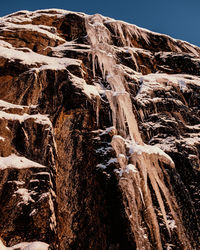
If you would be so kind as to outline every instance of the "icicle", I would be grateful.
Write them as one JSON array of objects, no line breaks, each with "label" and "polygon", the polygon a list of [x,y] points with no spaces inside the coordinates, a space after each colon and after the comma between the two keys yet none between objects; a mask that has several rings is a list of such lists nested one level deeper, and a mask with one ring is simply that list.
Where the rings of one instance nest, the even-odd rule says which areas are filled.
[{"label": "icicle", "polygon": [[[174,164],[170,157],[161,150],[158,150],[154,147],[144,144],[140,134],[135,116],[133,112],[133,108],[130,96],[125,87],[126,82],[125,80],[123,68],[117,65],[115,58],[116,56],[113,47],[109,30],[105,27],[103,18],[99,15],[96,15],[86,18],[86,25],[88,37],[90,41],[93,66],[93,73],[95,78],[96,63],[98,63],[103,79],[109,83],[111,90],[105,91],[112,113],[112,121],[118,135],[113,136],[111,144],[116,154],[121,171],[120,176],[127,174],[126,169],[127,164],[134,164],[138,170],[137,175],[132,174],[127,178],[128,184],[121,178],[119,182],[127,199],[129,207],[133,214],[139,214],[139,210],[136,203],[136,198],[138,202],[144,205],[148,213],[148,219],[146,219],[151,236],[156,244],[156,248],[161,250],[162,246],[160,232],[155,210],[153,206],[152,195],[147,181],[148,177],[156,196],[166,227],[170,236],[170,230],[165,207],[165,200],[169,207],[172,215],[178,225],[182,223],[175,212],[176,203],[172,194],[170,194],[164,182],[164,176],[162,179],[159,177],[162,171],[159,161],[174,167]],[[139,30],[136,26],[131,26],[123,27],[122,23],[118,22],[113,22],[111,24],[115,31],[116,35],[119,35],[123,45],[128,46],[132,46],[132,36],[141,37],[148,43],[149,42],[147,33],[143,30]],[[150,243],[146,240],[142,240],[144,232],[141,228],[141,223],[136,215],[132,221],[131,225],[135,236],[136,244],[138,249],[150,249]],[[180,227],[177,233],[180,239],[185,237],[185,244],[190,247],[183,229]],[[131,55],[138,70],[137,62],[132,51]],[[128,144],[132,144],[132,151],[129,147],[129,153],[127,156],[127,150]],[[137,189],[139,193],[137,199],[135,193]],[[141,117],[144,116],[143,111],[140,110]],[[129,211],[126,209],[127,216],[129,216]],[[135,187],[135,182],[139,187]],[[131,139],[129,142],[127,138]]]}]

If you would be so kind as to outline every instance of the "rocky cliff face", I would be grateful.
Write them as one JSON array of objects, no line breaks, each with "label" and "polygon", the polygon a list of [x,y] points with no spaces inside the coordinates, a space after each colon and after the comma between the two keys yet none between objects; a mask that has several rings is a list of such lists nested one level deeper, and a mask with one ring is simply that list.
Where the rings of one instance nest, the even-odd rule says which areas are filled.
[{"label": "rocky cliff face", "polygon": [[0,18],[0,188],[0,249],[47,249],[49,244],[50,249],[140,249],[199,249],[200,245],[200,188],[199,184],[200,154],[200,48],[178,40],[99,15],[88,16],[84,14],[52,9],[32,12],[22,11]]}]

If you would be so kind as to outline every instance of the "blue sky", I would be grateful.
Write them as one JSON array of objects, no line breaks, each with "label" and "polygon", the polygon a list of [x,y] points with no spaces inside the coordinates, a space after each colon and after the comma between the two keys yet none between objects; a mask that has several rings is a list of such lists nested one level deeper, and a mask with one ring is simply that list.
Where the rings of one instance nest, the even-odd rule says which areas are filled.
[{"label": "blue sky", "polygon": [[92,14],[99,13],[103,15],[118,19],[158,32],[167,34],[175,38],[184,40],[194,44],[200,46],[200,0],[127,0],[119,0],[121,1],[113,0],[69,0],[71,1],[63,0],[11,0],[2,0],[0,8],[0,17],[22,9],[31,10],[50,8],[58,8],[75,11],[84,12],[88,14]]}]

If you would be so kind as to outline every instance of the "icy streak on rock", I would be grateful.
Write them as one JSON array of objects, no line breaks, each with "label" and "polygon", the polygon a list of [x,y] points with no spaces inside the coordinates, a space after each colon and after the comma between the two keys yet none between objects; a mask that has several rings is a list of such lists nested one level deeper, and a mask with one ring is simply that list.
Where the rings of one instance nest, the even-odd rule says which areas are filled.
[{"label": "icy streak on rock", "polygon": [[[123,69],[116,63],[115,54],[111,45],[111,39],[109,31],[104,25],[103,19],[99,14],[86,18],[86,27],[88,36],[91,46],[91,51],[93,66],[93,73],[95,78],[95,69],[97,62],[102,73],[103,78],[109,83],[111,90],[106,90],[105,92],[111,108],[112,112],[113,125],[117,130],[118,135],[114,136],[111,144],[115,151],[121,169],[120,174],[130,175],[126,178],[120,178],[119,184],[124,192],[128,206],[126,204],[126,212],[128,216],[132,213],[134,218],[130,221],[133,229],[137,249],[151,249],[149,240],[143,239],[144,233],[140,219],[139,212],[144,204],[147,214],[145,215],[147,224],[150,232],[150,236],[158,249],[163,249],[162,246],[160,231],[156,213],[154,208],[152,191],[149,186],[147,180],[149,178],[158,203],[169,234],[170,236],[170,229],[167,217],[165,202],[169,207],[172,215],[178,226],[177,231],[180,241],[184,242],[184,246],[191,250],[190,244],[185,234],[181,221],[175,211],[177,206],[175,199],[173,194],[169,193],[168,189],[165,184],[164,178],[160,178],[158,172],[162,172],[162,167],[159,161],[172,166],[174,165],[170,157],[163,152],[156,152],[153,147],[149,146],[146,148],[142,140],[132,108],[132,104],[130,96],[125,87],[125,79]],[[114,23],[114,29],[119,35],[124,44],[131,46],[131,38],[132,33],[127,28],[128,38],[128,45],[120,23]],[[127,150],[126,140],[127,136],[131,138],[132,142],[136,145],[133,152],[129,152],[130,156],[126,154]],[[128,164],[132,164],[137,166],[138,173],[134,173],[130,174],[125,171]],[[148,43],[147,37],[142,38]],[[138,149],[137,145],[145,150]],[[126,157],[121,157],[122,154]],[[139,202],[137,197],[140,197]],[[136,197],[135,193],[139,195]]]},{"label": "icy streak on rock", "polygon": [[[111,20],[104,22],[106,23],[110,23],[114,29],[115,33],[115,35],[119,35],[120,38],[122,43],[123,43],[123,46],[127,46],[131,47],[132,45],[133,36],[135,36],[138,40],[140,37],[148,44],[150,44],[149,38],[147,30],[140,28],[139,28],[135,25],[128,25],[128,24],[121,21],[117,21],[113,19],[109,19]],[[124,31],[123,29],[125,29],[125,33]]]},{"label": "icy streak on rock", "polygon": [[123,82],[124,82],[123,72],[121,68],[117,66],[114,58],[115,54],[111,45],[110,46],[111,41],[110,34],[107,28],[103,24],[103,18],[99,15],[96,15],[86,18],[86,23],[87,33],[90,40],[91,46],[91,51],[93,63],[93,73],[95,77],[95,63],[96,57],[102,73],[103,78],[107,80],[111,87],[112,91],[105,91],[110,104],[112,111],[113,117],[113,125],[117,128],[119,132],[125,136],[127,135],[126,130],[126,121],[128,125],[129,134],[133,140],[137,141],[138,143],[142,144],[142,141],[132,109],[132,105],[129,93],[125,89]]}]

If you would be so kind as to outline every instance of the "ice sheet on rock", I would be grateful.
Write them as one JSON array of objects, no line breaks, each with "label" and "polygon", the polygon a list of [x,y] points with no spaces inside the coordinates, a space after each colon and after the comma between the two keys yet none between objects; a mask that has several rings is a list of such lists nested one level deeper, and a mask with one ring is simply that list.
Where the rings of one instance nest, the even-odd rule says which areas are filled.
[{"label": "ice sheet on rock", "polygon": [[151,31],[147,29],[142,28],[135,25],[131,24],[121,21],[109,18],[104,18],[104,23],[106,24],[107,23],[111,24],[115,31],[115,33],[119,35],[124,46],[125,46],[125,44],[129,46],[131,45],[131,38],[132,36],[136,36],[136,38],[141,38],[148,44],[152,43],[149,39],[149,37],[153,35],[157,37],[164,37],[165,39],[169,40],[168,46],[170,47],[172,51],[178,52],[182,52],[184,49],[188,51],[198,57],[199,57],[199,48],[196,46],[189,43],[185,41],[175,39],[165,34],[163,34]]},{"label": "ice sheet on rock", "polygon": [[[98,62],[100,69],[102,73],[102,77],[110,84],[111,90],[106,90],[106,95],[111,107],[112,112],[113,126],[122,131],[125,135],[128,129],[131,138],[141,143],[141,137],[138,130],[136,123],[135,117],[132,110],[132,105],[129,93],[125,90],[124,83],[124,74],[122,69],[116,62],[115,57],[115,53],[111,44],[111,40],[110,33],[107,28],[103,24],[103,17],[100,15],[94,15],[86,19],[86,27],[91,46],[91,50],[93,67],[93,73],[95,78],[96,62]],[[127,122],[128,126],[125,126]]]},{"label": "ice sheet on rock", "polygon": [[[109,23],[114,29],[116,35],[119,35],[121,40],[123,44],[123,46],[132,46],[132,37],[135,36],[138,40],[138,38],[142,38],[148,45],[150,43],[149,38],[149,31],[145,29],[137,27],[136,25],[132,25],[125,22],[112,19],[109,20],[104,22],[105,23]],[[125,33],[124,31],[125,29]]]},{"label": "ice sheet on rock", "polygon": [[18,156],[14,154],[9,155],[11,156],[5,157],[0,157],[0,170],[4,170],[8,168],[24,169],[29,168],[33,168],[31,167],[38,168],[46,168],[46,167],[36,162],[30,160],[24,157]]}]

